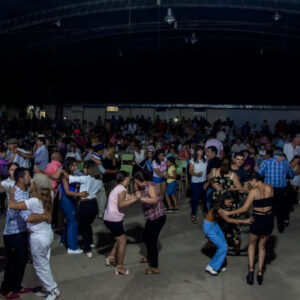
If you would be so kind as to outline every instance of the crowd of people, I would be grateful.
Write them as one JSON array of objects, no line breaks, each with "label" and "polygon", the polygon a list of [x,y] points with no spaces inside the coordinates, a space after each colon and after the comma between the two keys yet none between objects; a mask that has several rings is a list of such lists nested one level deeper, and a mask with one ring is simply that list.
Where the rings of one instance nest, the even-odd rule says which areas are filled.
[{"label": "crowd of people", "polygon": [[[236,255],[240,254],[241,235],[240,224],[250,225],[248,250],[249,264],[247,283],[253,284],[255,246],[259,243],[259,255],[257,281],[262,285],[267,242],[273,230],[275,215],[279,234],[283,233],[289,222],[290,206],[300,202],[300,128],[299,121],[288,122],[279,119],[273,131],[265,120],[260,128],[247,122],[240,128],[236,128],[232,120],[216,120],[212,125],[204,119],[187,119],[164,121],[157,118],[153,121],[138,117],[125,119],[121,117],[103,120],[99,117],[96,123],[63,120],[37,119],[17,119],[1,122],[0,167],[1,212],[6,218],[3,236],[7,259],[0,295],[5,299],[19,299],[20,294],[32,291],[22,286],[22,282],[30,248],[33,265],[43,287],[39,294],[53,300],[60,296],[60,292],[51,272],[50,255],[53,231],[61,235],[61,243],[70,255],[86,253],[87,257],[92,258],[94,245],[92,224],[96,218],[102,220],[115,239],[113,247],[105,261],[106,266],[114,265],[114,275],[131,273],[124,266],[126,247],[126,234],[123,224],[127,205],[140,202],[146,220],[143,237],[148,253],[139,262],[150,264],[144,274],[159,274],[157,242],[161,231],[166,222],[166,214],[174,214],[181,211],[177,193],[183,173],[190,187],[184,186],[191,197],[191,223],[198,224],[200,210],[203,220],[203,230],[211,245],[217,248],[215,255],[205,269],[212,276],[225,269],[228,246],[232,246]],[[82,236],[83,250],[79,245],[78,235]]]}]

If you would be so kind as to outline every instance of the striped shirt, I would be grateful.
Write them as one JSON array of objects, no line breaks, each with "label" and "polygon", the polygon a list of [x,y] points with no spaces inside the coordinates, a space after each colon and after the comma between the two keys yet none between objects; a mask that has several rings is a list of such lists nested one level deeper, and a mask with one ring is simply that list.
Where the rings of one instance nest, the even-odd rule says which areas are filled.
[{"label": "striped shirt", "polygon": [[289,164],[287,160],[279,161],[277,161],[278,156],[274,156],[274,157],[264,161],[260,168],[256,171],[261,175],[265,175],[265,179],[264,182],[265,184],[269,184],[276,188],[283,188],[287,186],[287,177],[288,175],[291,179],[294,178],[294,173]]}]

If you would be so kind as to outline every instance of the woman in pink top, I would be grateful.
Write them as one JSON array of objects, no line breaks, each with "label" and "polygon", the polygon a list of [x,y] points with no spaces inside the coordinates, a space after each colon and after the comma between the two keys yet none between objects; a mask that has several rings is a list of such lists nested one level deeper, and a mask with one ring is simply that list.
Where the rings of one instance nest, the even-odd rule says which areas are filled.
[{"label": "woman in pink top", "polygon": [[126,245],[126,237],[123,226],[123,221],[124,215],[123,208],[132,204],[137,201],[136,197],[127,193],[127,188],[129,184],[130,180],[130,174],[124,171],[120,171],[116,177],[117,184],[115,188],[110,192],[106,208],[103,219],[106,226],[112,233],[116,241],[110,254],[106,260],[106,265],[108,266],[116,260],[115,258],[117,254],[117,263],[115,270],[115,275],[121,274],[124,275],[128,275],[130,271],[123,267]]}]

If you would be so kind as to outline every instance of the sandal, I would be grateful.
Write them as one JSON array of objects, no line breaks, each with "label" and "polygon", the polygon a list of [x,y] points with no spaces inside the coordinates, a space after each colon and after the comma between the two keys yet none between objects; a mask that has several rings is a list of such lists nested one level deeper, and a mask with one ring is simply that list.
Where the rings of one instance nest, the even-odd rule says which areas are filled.
[{"label": "sandal", "polygon": [[160,274],[159,269],[157,268],[149,268],[145,270],[144,269],[144,274],[149,275],[155,275]]},{"label": "sandal", "polygon": [[115,257],[109,256],[106,258],[105,264],[106,266],[115,265]]},{"label": "sandal", "polygon": [[140,263],[149,263],[149,261],[147,257],[142,257],[139,262]]},{"label": "sandal", "polygon": [[116,266],[114,273],[116,275],[120,275],[118,274],[125,275],[129,275],[129,270],[124,268],[124,267],[123,265],[120,265]]},{"label": "sandal", "polygon": [[13,292],[10,292],[6,294],[2,292],[0,292],[0,298],[4,299],[13,300],[21,299],[19,295]]},{"label": "sandal", "polygon": [[198,224],[197,219],[197,217],[195,216],[191,216],[191,220],[193,224]]}]

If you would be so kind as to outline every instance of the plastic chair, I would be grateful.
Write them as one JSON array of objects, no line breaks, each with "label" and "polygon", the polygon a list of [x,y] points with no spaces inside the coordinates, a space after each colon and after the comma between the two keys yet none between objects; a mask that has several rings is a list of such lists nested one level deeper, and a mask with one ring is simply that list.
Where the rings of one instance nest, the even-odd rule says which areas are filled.
[{"label": "plastic chair", "polygon": [[120,171],[124,171],[129,173],[130,175],[130,182],[129,187],[132,193],[133,191],[133,183],[132,176],[133,166],[131,165],[123,165],[122,163],[120,170]]},{"label": "plastic chair", "polygon": [[133,154],[123,154],[122,157],[122,165],[126,165],[124,163],[125,161],[128,165],[128,163],[132,163],[133,161]]},{"label": "plastic chair", "polygon": [[179,197],[183,196],[186,189],[188,185],[187,165],[187,161],[185,160],[177,160],[175,161],[176,167],[177,165],[176,171],[179,176],[178,183],[179,193]]}]

